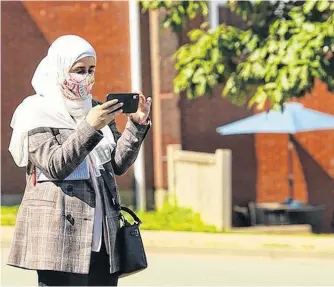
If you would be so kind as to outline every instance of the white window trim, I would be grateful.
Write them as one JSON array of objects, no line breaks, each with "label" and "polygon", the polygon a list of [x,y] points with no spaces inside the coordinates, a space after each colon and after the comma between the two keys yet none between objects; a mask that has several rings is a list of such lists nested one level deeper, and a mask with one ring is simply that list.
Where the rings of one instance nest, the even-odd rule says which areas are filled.
[{"label": "white window trim", "polygon": [[227,3],[228,0],[219,0],[215,1],[213,0],[208,2],[209,6],[209,24],[211,29],[216,29],[219,25],[219,9],[220,7],[224,7]]}]

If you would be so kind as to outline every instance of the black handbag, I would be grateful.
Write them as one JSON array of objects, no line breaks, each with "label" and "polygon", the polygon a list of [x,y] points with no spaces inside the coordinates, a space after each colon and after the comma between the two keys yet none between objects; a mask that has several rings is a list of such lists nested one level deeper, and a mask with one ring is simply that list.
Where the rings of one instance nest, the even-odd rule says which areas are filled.
[{"label": "black handbag", "polygon": [[119,276],[120,278],[137,273],[147,268],[148,265],[145,251],[141,236],[139,227],[142,222],[136,214],[130,209],[121,205],[121,211],[127,212],[134,220],[133,224],[127,221],[123,214],[121,214],[121,221],[122,225],[119,231],[120,257],[120,269]]},{"label": "black handbag", "polygon": [[[120,216],[121,226],[119,231],[117,235],[118,246],[120,251],[120,267],[119,276],[120,278],[137,273],[147,268],[147,259],[140,232],[139,227],[142,222],[136,214],[131,209],[124,206],[120,206],[118,202],[114,197],[112,192],[108,193],[108,195],[113,205],[121,212]],[[105,172],[101,172],[102,177],[107,187],[112,191],[115,189],[111,185]],[[122,211],[126,212],[131,216],[134,221],[133,225],[129,222],[128,222],[122,213]]]}]

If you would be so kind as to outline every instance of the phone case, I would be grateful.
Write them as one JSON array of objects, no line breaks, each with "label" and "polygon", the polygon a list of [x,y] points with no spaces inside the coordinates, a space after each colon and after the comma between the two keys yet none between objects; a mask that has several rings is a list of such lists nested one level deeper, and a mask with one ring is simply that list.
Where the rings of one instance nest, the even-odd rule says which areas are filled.
[{"label": "phone case", "polygon": [[134,113],[137,111],[139,102],[139,94],[135,93],[112,93],[107,95],[107,101],[118,99],[118,101],[123,103],[123,105],[121,109],[123,110],[123,113]]}]

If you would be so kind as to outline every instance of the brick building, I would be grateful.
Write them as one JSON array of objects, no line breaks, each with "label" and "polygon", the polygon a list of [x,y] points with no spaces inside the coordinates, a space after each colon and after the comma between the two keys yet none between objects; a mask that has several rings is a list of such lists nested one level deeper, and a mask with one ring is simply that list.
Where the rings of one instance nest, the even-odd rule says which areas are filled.
[{"label": "brick building", "polygon": [[[289,197],[288,172],[288,135],[265,134],[230,136],[220,136],[215,131],[218,126],[241,119],[255,113],[246,107],[238,107],[233,105],[221,96],[222,87],[216,87],[212,97],[202,97],[190,100],[184,97],[164,97],[172,94],[172,79],[175,74],[171,60],[171,56],[176,50],[178,46],[187,42],[186,34],[188,30],[199,27],[199,23],[204,19],[197,19],[189,24],[187,30],[176,36],[169,31],[164,30],[160,36],[161,70],[161,94],[163,125],[163,156],[166,156],[166,146],[171,143],[181,143],[184,150],[213,153],[218,148],[230,149],[232,153],[232,194],[233,204],[246,205],[248,201],[267,202],[281,202]],[[314,204],[326,204],[326,210],[324,216],[323,232],[333,232],[334,216],[334,131],[320,131],[316,132],[299,134],[295,136],[295,149],[293,159],[294,181],[294,199]],[[324,84],[317,80],[314,89],[300,101],[305,106],[325,113],[334,114],[334,93],[329,92]],[[232,14],[225,8],[219,8],[219,22],[240,27],[244,25],[240,18]],[[166,174],[166,166],[164,166],[164,186],[167,187]]]},{"label": "brick building", "polygon": [[[9,123],[15,107],[28,95],[33,94],[30,81],[35,68],[46,52],[50,43],[60,35],[73,33],[85,37],[96,49],[98,57],[97,79],[93,94],[102,101],[107,92],[130,91],[129,23],[127,2],[1,2],[2,30],[2,84],[1,91],[2,97],[1,168],[3,202],[15,202],[21,198],[24,186],[24,171],[15,166],[8,151],[8,145],[11,133]],[[177,35],[168,30],[160,30],[159,37],[160,97],[153,99],[161,104],[161,158],[154,161],[156,146],[153,145],[153,131],[145,142],[145,158],[147,194],[149,202],[153,203],[153,190],[159,188],[167,189],[166,146],[170,144],[181,143],[184,149],[195,151],[213,152],[218,148],[232,149],[233,163],[232,187],[234,204],[246,204],[249,200],[264,201],[283,201],[288,195],[288,162],[287,135],[254,135],[222,137],[215,133],[216,128],[225,123],[237,120],[252,114],[247,108],[234,106],[220,96],[221,90],[218,86],[212,97],[203,97],[193,100],[175,96],[172,91],[172,80],[175,73],[171,56],[176,50],[178,46],[186,41],[185,33]],[[324,231],[329,231],[334,209],[334,132],[315,132],[296,136],[296,152],[294,156],[295,184],[296,199],[306,202],[326,204],[325,222]],[[152,93],[152,86],[149,17],[144,13],[141,17],[141,40],[143,91],[149,97]],[[313,91],[301,101],[308,107],[334,114],[334,96],[326,90],[325,84],[317,82]],[[128,174],[118,179],[123,196],[128,193],[128,202],[133,203],[133,171],[129,170]],[[239,26],[240,20],[230,15],[222,8],[220,12],[220,20],[226,22],[233,21]],[[158,182],[155,176],[161,167],[163,180]],[[124,128],[125,118],[117,119],[120,129]]]}]

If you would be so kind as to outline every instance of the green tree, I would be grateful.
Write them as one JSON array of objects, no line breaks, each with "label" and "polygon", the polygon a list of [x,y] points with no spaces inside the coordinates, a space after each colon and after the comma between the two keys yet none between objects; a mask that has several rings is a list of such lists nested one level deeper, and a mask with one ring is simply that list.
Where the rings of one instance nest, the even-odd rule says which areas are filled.
[{"label": "green tree", "polygon": [[[301,97],[313,88],[315,77],[328,84],[328,90],[334,90],[334,2],[324,0],[316,1],[312,0],[304,1],[241,1],[229,0],[227,6],[229,10],[242,17],[246,28],[242,29],[224,24],[213,30],[207,28],[207,24],[203,23],[200,28],[188,32],[189,43],[180,47],[175,54],[177,75],[174,81],[174,88],[176,93],[186,91],[187,97],[192,98],[211,94],[212,88],[218,84],[223,84],[222,94],[236,104],[244,104],[248,102],[250,106],[257,105],[261,109],[267,101],[274,107],[281,106],[285,101],[294,97]],[[201,14],[205,16],[208,12],[206,1],[141,1],[144,11],[151,9],[162,9],[166,11],[163,23],[163,27],[171,27],[175,32],[179,32],[188,21]]]}]

